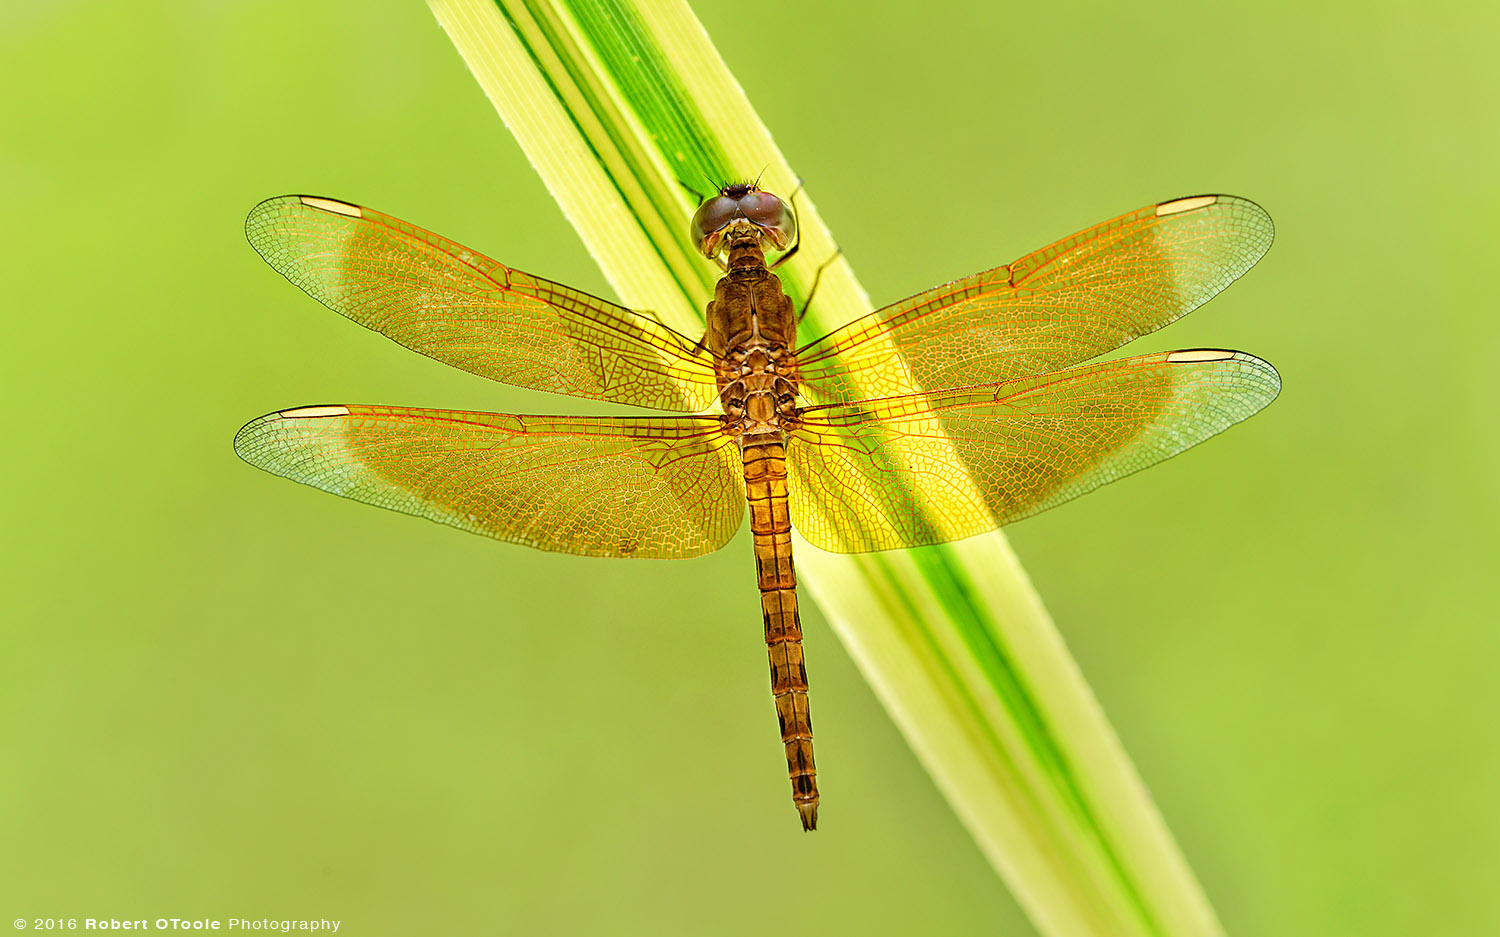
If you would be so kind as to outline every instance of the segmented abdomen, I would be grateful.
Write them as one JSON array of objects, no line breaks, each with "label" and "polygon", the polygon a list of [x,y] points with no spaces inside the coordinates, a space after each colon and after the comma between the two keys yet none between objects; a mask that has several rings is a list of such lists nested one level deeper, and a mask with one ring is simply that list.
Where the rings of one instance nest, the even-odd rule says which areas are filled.
[{"label": "segmented abdomen", "polygon": [[818,794],[812,744],[812,733],[790,536],[785,449],[780,437],[742,437],[741,445],[759,585],[770,662],[772,689],[778,713],[795,803],[807,831],[816,827]]}]

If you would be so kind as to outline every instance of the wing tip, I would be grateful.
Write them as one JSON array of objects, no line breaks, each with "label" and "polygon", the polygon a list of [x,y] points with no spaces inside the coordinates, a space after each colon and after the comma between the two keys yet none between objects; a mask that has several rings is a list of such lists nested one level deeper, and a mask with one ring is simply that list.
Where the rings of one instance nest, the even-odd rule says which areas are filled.
[{"label": "wing tip", "polygon": [[1270,391],[1264,401],[1256,410],[1262,409],[1278,396],[1282,388],[1282,380],[1278,370],[1269,362],[1255,355],[1244,352],[1225,349],[1183,349],[1167,353],[1164,361],[1169,364],[1199,364],[1232,361],[1244,368],[1258,373],[1262,388]]},{"label": "wing tip", "polygon": [[269,424],[281,420],[279,412],[273,412],[253,419],[246,423],[236,432],[232,442],[232,446],[237,456],[253,466],[260,467],[260,463],[254,458],[257,447],[256,442],[264,428]]},{"label": "wing tip", "polygon": [[1155,217],[1162,225],[1178,219],[1173,216],[1187,217],[1218,205],[1207,223],[1216,229],[1217,235],[1230,237],[1239,245],[1232,256],[1224,257],[1220,266],[1224,277],[1199,301],[1199,305],[1216,295],[1255,266],[1273,246],[1276,234],[1275,223],[1267,211],[1251,199],[1222,193],[1182,197],[1159,203],[1155,209]]},{"label": "wing tip", "polygon": [[257,456],[268,433],[273,435],[278,431],[274,428],[287,421],[330,418],[350,415],[349,407],[341,405],[316,405],[273,411],[247,422],[235,434],[232,445],[237,455],[251,464],[263,468],[267,468]]},{"label": "wing tip", "polygon": [[1265,249],[1260,251],[1261,256],[1270,247],[1275,235],[1274,221],[1266,210],[1253,200],[1239,196],[1223,194],[1211,194],[1177,198],[1157,204],[1154,216],[1161,218],[1198,211],[1216,205],[1223,205],[1226,209],[1249,216],[1240,222],[1256,229],[1263,229]]},{"label": "wing tip", "polygon": [[272,225],[268,218],[290,207],[294,209],[303,208],[354,218],[363,218],[365,210],[359,206],[339,200],[320,196],[294,195],[282,195],[265,199],[255,205],[246,216],[245,231],[247,237],[260,251],[259,236],[261,229]]}]

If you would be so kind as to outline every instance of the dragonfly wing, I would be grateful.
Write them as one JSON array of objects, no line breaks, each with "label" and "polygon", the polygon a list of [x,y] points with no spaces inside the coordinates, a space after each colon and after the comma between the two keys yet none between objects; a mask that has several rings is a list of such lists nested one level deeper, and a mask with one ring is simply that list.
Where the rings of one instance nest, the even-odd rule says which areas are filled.
[{"label": "dragonfly wing", "polygon": [[355,500],[422,517],[484,535],[545,550],[593,556],[679,558],[712,552],[730,539],[740,524],[744,501],[741,460],[735,440],[711,417],[605,419],[532,416],[350,405],[307,407],[270,413],[247,424],[235,437],[236,453],[256,467]]},{"label": "dragonfly wing", "polygon": [[971,536],[1036,513],[1177,454],[1261,410],[1278,394],[1281,379],[1268,363],[1244,353],[1199,349],[1125,358],[1012,381],[806,409],[787,446],[791,521],[810,543],[833,552],[858,552],[927,545]]},{"label": "dragonfly wing", "polygon": [[260,203],[246,218],[246,238],[272,267],[327,307],[424,355],[493,380],[518,386],[657,409],[699,411],[709,407],[718,395],[710,356],[694,341],[639,313],[568,287],[505,266],[468,248],[382,213],[335,200],[308,196],[283,196]]},{"label": "dragonfly wing", "polygon": [[1213,297],[1250,268],[1268,249],[1275,233],[1270,217],[1256,203],[1228,195],[1209,195],[1151,205],[1076,234],[1012,263],[934,288],[859,319],[800,349],[798,375],[810,403],[833,403],[999,381],[1056,370],[1095,357],[1172,322]]}]

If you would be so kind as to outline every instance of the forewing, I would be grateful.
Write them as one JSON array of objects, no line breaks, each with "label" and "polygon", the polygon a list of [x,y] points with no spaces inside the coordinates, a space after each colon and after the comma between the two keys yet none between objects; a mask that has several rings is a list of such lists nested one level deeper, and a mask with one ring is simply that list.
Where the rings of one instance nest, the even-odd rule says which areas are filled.
[{"label": "forewing", "polygon": [[517,386],[658,409],[698,411],[708,408],[718,395],[710,356],[690,339],[639,313],[568,287],[508,267],[463,246],[382,213],[330,199],[306,196],[285,196],[261,202],[246,218],[246,234],[251,244],[274,269],[329,308],[424,355],[493,380]]},{"label": "forewing", "polygon": [[1261,410],[1276,396],[1281,384],[1276,370],[1258,358],[1237,352],[1197,349],[1121,359],[1001,383],[807,409],[787,448],[792,522],[808,541],[828,551],[856,552],[928,545],[971,536],[1044,510],[1179,453]]},{"label": "forewing", "polygon": [[235,437],[236,453],[256,467],[355,500],[422,517],[487,536],[545,550],[593,556],[679,558],[709,553],[727,542],[739,526],[744,504],[742,469],[737,446],[715,417],[616,419],[517,416],[491,413],[362,406],[315,406],[275,412],[248,423]]},{"label": "forewing", "polygon": [[812,403],[831,403],[994,382],[1052,371],[1095,357],[1170,323],[1210,299],[1246,271],[1268,250],[1275,232],[1270,218],[1256,203],[1232,196],[1211,194],[1152,205],[1081,232],[1010,264],[939,286],[857,320],[804,347],[798,354],[803,394]]}]

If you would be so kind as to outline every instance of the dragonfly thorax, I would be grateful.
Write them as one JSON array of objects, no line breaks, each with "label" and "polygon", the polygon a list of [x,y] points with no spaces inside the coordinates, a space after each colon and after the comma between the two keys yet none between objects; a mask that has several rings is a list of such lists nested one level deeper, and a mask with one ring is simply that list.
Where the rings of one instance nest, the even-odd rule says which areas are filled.
[{"label": "dragonfly thorax", "polygon": [[721,402],[731,421],[748,421],[743,430],[751,433],[750,424],[761,425],[795,413],[797,390],[795,379],[795,311],[778,278],[767,269],[753,240],[735,244],[730,263],[746,259],[718,281],[713,302],[708,305],[706,345],[714,357]]},{"label": "dragonfly thorax", "polygon": [[720,398],[725,411],[726,428],[737,435],[757,435],[784,432],[798,416],[795,385],[783,376],[768,368],[724,383]]}]

